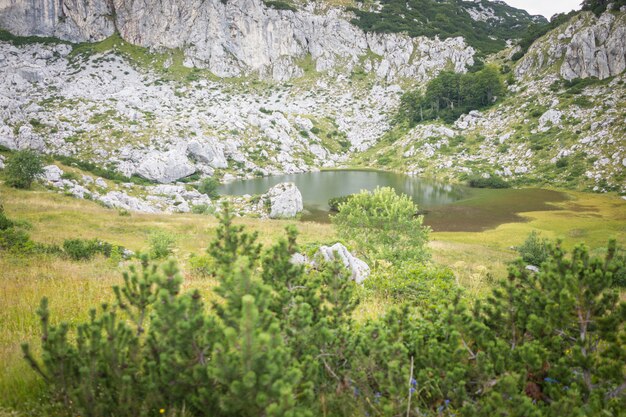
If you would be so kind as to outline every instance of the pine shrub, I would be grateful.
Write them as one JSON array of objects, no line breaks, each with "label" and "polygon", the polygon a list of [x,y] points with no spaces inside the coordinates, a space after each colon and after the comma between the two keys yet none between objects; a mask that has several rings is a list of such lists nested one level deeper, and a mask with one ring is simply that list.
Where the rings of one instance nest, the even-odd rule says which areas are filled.
[{"label": "pine shrub", "polygon": [[[567,415],[619,416],[626,405],[624,390],[626,354],[626,306],[614,288],[614,279],[624,267],[624,259],[614,241],[609,243],[604,259],[592,258],[586,248],[578,245],[569,255],[559,245],[548,245],[548,255],[539,273],[529,272],[521,261],[511,266],[507,279],[502,280],[485,300],[471,302],[459,288],[443,286],[429,294],[430,283],[417,288],[417,297],[397,298],[397,304],[382,315],[367,319],[355,317],[361,292],[341,264],[334,262],[315,270],[290,262],[300,250],[295,229],[287,228],[287,236],[266,250],[258,243],[258,236],[235,224],[228,207],[222,212],[215,239],[205,254],[213,260],[205,266],[218,283],[207,304],[198,290],[182,291],[182,277],[173,260],[159,267],[144,257],[125,274],[122,286],[114,287],[115,303],[91,311],[89,319],[73,328],[66,324],[53,324],[46,298],[38,310],[42,327],[41,357],[35,357],[27,345],[23,346],[26,359],[50,387],[53,397],[63,404],[70,415],[135,417],[185,413],[192,416],[346,416],[351,415],[406,416],[492,416],[497,415],[555,417]],[[423,267],[407,273],[404,282],[415,283],[432,276],[431,283],[450,278],[442,271],[436,275]]]}]

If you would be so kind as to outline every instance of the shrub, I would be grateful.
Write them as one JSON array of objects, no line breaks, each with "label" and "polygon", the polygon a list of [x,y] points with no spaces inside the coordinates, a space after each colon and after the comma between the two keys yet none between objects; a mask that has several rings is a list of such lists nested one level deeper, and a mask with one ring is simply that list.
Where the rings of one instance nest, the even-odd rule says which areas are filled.
[{"label": "shrub", "polygon": [[201,276],[205,277],[210,276],[215,267],[215,263],[213,258],[208,255],[201,255],[191,254],[189,261],[189,265],[193,272]]},{"label": "shrub", "polygon": [[419,262],[429,258],[429,254],[425,246],[428,239],[429,229],[423,226],[423,216],[416,215],[418,207],[407,195],[398,195],[391,187],[378,188],[372,192],[364,191],[353,195],[345,202],[338,207],[339,212],[330,218],[337,229],[339,237],[353,244],[354,248],[370,261],[387,260],[392,262],[411,261]]},{"label": "shrub", "polygon": [[35,244],[30,239],[29,235],[24,231],[14,227],[10,227],[0,231],[0,249],[9,251],[18,254],[31,254],[35,249]]},{"label": "shrub", "polygon": [[212,214],[215,212],[215,208],[212,206],[205,204],[198,204],[193,206],[192,205],[191,212],[195,214]]},{"label": "shrub", "polygon": [[620,415],[626,404],[623,394],[626,303],[622,303],[614,287],[614,277],[625,264],[614,241],[610,241],[604,259],[592,258],[582,245],[568,255],[558,244],[551,247],[540,273],[527,272],[523,263],[516,263],[488,297],[470,304],[453,285],[449,272],[406,263],[396,288],[390,280],[370,283],[400,289],[409,299],[370,319],[356,317],[357,289],[342,266],[334,262],[319,271],[292,264],[292,256],[300,251],[294,229],[288,229],[287,237],[265,250],[257,243],[258,236],[233,223],[228,207],[221,216],[215,239],[208,247],[206,269],[218,282],[206,305],[199,290],[183,292],[182,277],[173,260],[158,268],[145,257],[124,274],[123,286],[113,288],[116,302],[93,311],[84,323],[54,324],[46,298],[37,310],[41,320],[41,359],[35,358],[28,345],[22,345],[26,360],[52,390],[51,397],[64,404],[69,415],[133,417],[155,416],[160,414],[221,417],[232,416],[400,416],[498,416]]},{"label": "shrub", "polygon": [[64,241],[63,245],[63,249],[66,255],[71,259],[76,261],[81,260],[87,260],[92,258],[95,254],[97,252],[95,242],[93,241],[88,241],[80,239],[69,239]]},{"label": "shrub", "polygon": [[420,305],[424,307],[441,304],[446,300],[452,300],[456,295],[458,289],[454,275],[450,269],[431,265],[409,264],[400,269],[384,268],[374,273],[371,278],[365,281],[365,287],[374,290],[379,294],[392,298],[399,302],[409,301],[415,305]]},{"label": "shrub", "polygon": [[562,157],[557,160],[555,165],[556,165],[557,168],[564,168],[568,166],[569,164],[569,159],[566,157]]},{"label": "shrub", "polygon": [[14,222],[8,218],[6,216],[3,210],[1,204],[0,206],[0,231],[8,229],[13,227],[14,226]]},{"label": "shrub", "polygon": [[[106,257],[117,256],[121,254],[124,250],[124,247],[114,246],[109,243],[95,239],[91,240],[77,239],[66,239],[63,244],[63,250],[66,256],[75,261],[88,260],[92,258],[99,253]],[[114,254],[114,250],[119,253]]]},{"label": "shrub", "polygon": [[172,254],[175,247],[176,242],[176,238],[171,234],[167,232],[163,231],[155,231],[149,235],[150,255],[153,259],[160,259],[165,258]]},{"label": "shrub", "polygon": [[506,181],[500,177],[491,175],[488,179],[481,176],[477,176],[471,177],[468,181],[468,186],[475,188],[487,188],[498,189],[509,188],[510,184]]},{"label": "shrub", "polygon": [[15,153],[8,158],[5,169],[5,177],[7,185],[15,188],[28,189],[39,174],[40,175],[43,171],[43,165],[40,156],[35,152],[28,150],[23,150]]},{"label": "shrub", "polygon": [[330,208],[330,211],[335,212],[339,212],[339,209],[340,205],[348,201],[352,196],[353,195],[345,195],[347,196],[334,197],[329,199],[328,204]]},{"label": "shrub", "polygon": [[263,2],[267,7],[272,8],[278,10],[283,10],[296,12],[297,8],[293,5],[287,2],[280,0],[263,0]]},{"label": "shrub", "polygon": [[196,187],[199,192],[206,195],[210,198],[214,200],[219,198],[219,194],[218,189],[220,185],[216,179],[212,177],[208,177],[203,179],[197,187]]},{"label": "shrub", "polygon": [[532,231],[528,236],[522,245],[517,248],[517,250],[523,261],[530,265],[541,266],[548,256],[548,243],[546,239],[541,239],[539,234],[535,231]]}]

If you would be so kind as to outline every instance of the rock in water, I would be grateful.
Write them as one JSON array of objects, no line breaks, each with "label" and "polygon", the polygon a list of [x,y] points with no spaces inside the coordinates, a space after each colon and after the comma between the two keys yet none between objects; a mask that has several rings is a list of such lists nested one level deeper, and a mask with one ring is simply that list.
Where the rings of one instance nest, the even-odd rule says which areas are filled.
[{"label": "rock in water", "polygon": [[328,262],[333,261],[337,255],[345,267],[352,273],[351,277],[357,284],[361,284],[370,274],[370,268],[365,262],[352,255],[344,245],[340,243],[337,243],[332,246],[321,246],[315,256],[314,266],[318,265],[318,262],[322,260]]},{"label": "rock in water", "polygon": [[171,150],[167,152],[154,152],[148,155],[144,161],[142,162],[137,170],[137,174],[144,178],[161,183],[170,183],[182,178],[189,176],[196,172],[196,168],[192,165],[185,155],[175,150]]},{"label": "rock in water", "polygon": [[292,183],[282,183],[273,187],[265,194],[263,196],[261,200],[262,203],[269,201],[270,212],[269,217],[274,219],[279,218],[292,218],[294,217],[303,210],[303,205],[302,196],[298,188]]}]

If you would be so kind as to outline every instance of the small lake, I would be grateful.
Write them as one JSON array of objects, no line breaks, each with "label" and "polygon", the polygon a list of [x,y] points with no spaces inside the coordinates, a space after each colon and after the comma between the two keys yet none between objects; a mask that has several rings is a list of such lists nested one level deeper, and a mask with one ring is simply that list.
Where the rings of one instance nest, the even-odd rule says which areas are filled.
[{"label": "small lake", "polygon": [[500,190],[474,189],[461,185],[445,183],[397,173],[378,171],[354,170],[333,170],[327,171],[282,175],[235,181],[221,186],[218,192],[225,195],[255,195],[264,193],[273,186],[283,182],[294,182],[302,193],[305,211],[302,216],[303,221],[329,222],[329,209],[328,202],[330,198],[356,193],[362,190],[372,190],[378,187],[393,187],[398,193],[408,194],[425,214],[425,223],[435,231],[479,231],[496,227],[500,224],[525,220],[517,213],[545,210],[555,210],[554,206],[548,203],[563,201],[568,198],[562,193],[540,189],[506,189]]}]

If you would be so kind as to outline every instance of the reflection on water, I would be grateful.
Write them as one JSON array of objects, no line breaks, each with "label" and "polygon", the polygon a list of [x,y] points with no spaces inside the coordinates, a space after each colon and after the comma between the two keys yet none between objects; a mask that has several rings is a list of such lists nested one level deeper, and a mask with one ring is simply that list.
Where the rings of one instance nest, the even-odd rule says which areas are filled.
[{"label": "reflection on water", "polygon": [[347,170],[337,170],[297,174],[292,174],[237,181],[223,185],[219,191],[227,195],[262,194],[274,185],[284,182],[294,182],[302,193],[305,209],[312,212],[329,210],[328,202],[330,198],[352,194],[364,190],[372,190],[378,187],[392,187],[399,193],[408,194],[422,208],[446,205],[465,197],[467,193],[467,187],[452,185],[390,172]]},{"label": "reflection on water", "polygon": [[395,173],[376,171],[342,170],[274,176],[237,181],[221,186],[219,193],[227,195],[252,195],[265,193],[270,187],[283,182],[293,182],[302,192],[305,210],[301,220],[308,221],[327,222],[329,213],[328,200],[333,197],[348,195],[364,190],[372,190],[379,186],[394,188],[397,192],[409,195],[418,205],[421,210],[426,212],[424,223],[436,231],[479,231],[495,227],[503,223],[525,221],[518,213],[556,209],[548,202],[557,202],[566,199],[565,195],[555,191],[539,189],[529,189],[479,190]]}]

